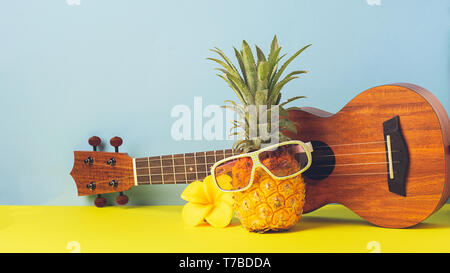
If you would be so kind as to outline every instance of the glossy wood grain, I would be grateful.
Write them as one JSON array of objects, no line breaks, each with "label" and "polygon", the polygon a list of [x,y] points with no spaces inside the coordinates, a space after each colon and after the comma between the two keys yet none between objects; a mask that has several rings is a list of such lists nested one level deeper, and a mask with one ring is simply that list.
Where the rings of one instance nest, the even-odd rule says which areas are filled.
[{"label": "glossy wood grain", "polygon": [[[116,153],[89,151],[74,151],[74,164],[70,174],[73,178],[76,184],[79,196],[126,191],[136,184],[134,182],[133,163],[132,158],[124,153]],[[93,164],[87,164],[83,161],[89,157],[93,159]],[[90,183],[95,183],[95,189],[91,189],[86,186]],[[114,158],[116,163],[112,165],[106,163],[112,158]],[[114,179],[117,183],[115,187],[109,184]]]},{"label": "glossy wood grain", "polygon": [[[450,136],[450,124],[446,111],[439,102],[429,91],[414,85],[401,83],[375,87],[363,92],[348,103],[344,108],[334,115],[318,109],[308,108],[290,111],[290,118],[300,124],[299,133],[290,137],[304,141],[322,141],[331,146],[336,156],[336,165],[332,175],[322,180],[312,180],[305,177],[307,195],[304,212],[308,213],[330,203],[341,203],[368,221],[379,226],[397,228],[412,226],[422,221],[442,206],[449,197],[449,186],[450,154],[449,150]],[[406,186],[406,198],[388,191],[387,174],[372,174],[387,172],[386,164],[364,164],[368,163],[386,162],[383,128],[383,122],[397,115],[400,117],[400,126],[409,151],[410,163]],[[352,143],[371,143],[365,144],[346,145]]]}]

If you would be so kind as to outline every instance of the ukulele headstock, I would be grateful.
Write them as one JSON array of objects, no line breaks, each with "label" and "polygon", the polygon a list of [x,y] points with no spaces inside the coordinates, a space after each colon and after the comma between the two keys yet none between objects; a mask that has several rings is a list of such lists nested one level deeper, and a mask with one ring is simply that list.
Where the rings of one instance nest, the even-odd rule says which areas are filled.
[{"label": "ukulele headstock", "polygon": [[73,178],[76,184],[79,196],[94,195],[99,195],[95,201],[96,206],[100,207],[106,205],[106,200],[100,194],[116,192],[120,193],[116,200],[119,205],[123,205],[128,202],[128,198],[122,192],[128,190],[135,185],[134,178],[133,163],[133,159],[125,153],[119,153],[118,148],[122,143],[122,139],[118,137],[111,138],[110,144],[115,147],[115,152],[101,152],[96,150],[100,143],[100,138],[96,137],[91,137],[88,142],[93,147],[93,151],[74,151],[74,164],[70,174]]}]

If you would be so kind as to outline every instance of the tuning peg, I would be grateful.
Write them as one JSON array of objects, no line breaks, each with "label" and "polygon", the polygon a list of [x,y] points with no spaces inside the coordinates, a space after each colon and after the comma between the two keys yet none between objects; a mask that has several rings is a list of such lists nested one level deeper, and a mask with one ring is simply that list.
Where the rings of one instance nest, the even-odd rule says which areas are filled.
[{"label": "tuning peg", "polygon": [[120,192],[118,196],[116,198],[116,203],[119,205],[123,205],[127,204],[129,200],[128,196],[124,195],[123,192]]},{"label": "tuning peg", "polygon": [[95,206],[98,207],[103,207],[105,206],[107,202],[106,203],[106,199],[99,194],[98,194],[97,198],[94,201]]},{"label": "tuning peg", "polygon": [[93,151],[97,151],[97,145],[98,147],[101,143],[101,139],[97,136],[93,136],[89,138],[88,142],[92,147],[93,145]]},{"label": "tuning peg", "polygon": [[122,138],[121,138],[117,136],[114,137],[110,139],[110,144],[115,148],[115,152],[119,153],[119,146],[121,146],[123,142]]}]

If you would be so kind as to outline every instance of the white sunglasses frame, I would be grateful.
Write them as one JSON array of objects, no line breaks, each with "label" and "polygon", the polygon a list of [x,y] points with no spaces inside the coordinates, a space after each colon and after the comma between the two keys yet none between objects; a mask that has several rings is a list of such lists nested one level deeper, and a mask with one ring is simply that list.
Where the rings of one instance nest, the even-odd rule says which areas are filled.
[{"label": "white sunglasses frame", "polygon": [[[260,167],[274,179],[279,180],[285,180],[299,175],[306,171],[311,165],[312,161],[312,157],[313,147],[310,142],[306,143],[298,140],[291,140],[288,141],[272,145],[256,151],[249,153],[242,154],[229,157],[223,159],[216,162],[211,168],[211,175],[215,184],[221,191],[226,192],[235,192],[244,191],[249,188],[250,188],[253,183],[255,173],[257,168]],[[291,144],[297,144],[301,146],[307,155],[308,163],[304,168],[295,173],[291,175],[280,177],[276,176],[265,166],[260,162],[259,158],[259,154],[266,151],[271,150],[275,148]],[[234,190],[226,190],[221,188],[218,183],[215,176],[215,171],[216,167],[223,163],[235,159],[242,158],[244,157],[250,157],[252,160],[252,167],[250,180],[249,184],[245,187],[240,189]]]}]

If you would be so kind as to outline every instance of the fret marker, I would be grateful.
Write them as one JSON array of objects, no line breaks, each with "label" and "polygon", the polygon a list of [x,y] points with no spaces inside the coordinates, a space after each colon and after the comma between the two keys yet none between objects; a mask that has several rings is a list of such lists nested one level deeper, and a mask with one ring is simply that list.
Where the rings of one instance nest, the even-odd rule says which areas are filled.
[{"label": "fret marker", "polygon": [[185,174],[185,178],[186,182],[184,183],[188,183],[188,180],[186,168],[186,161],[185,154],[183,154],[184,166]]},{"label": "fret marker", "polygon": [[196,176],[196,180],[200,179],[198,177],[198,176],[197,159],[196,161],[197,155],[197,153],[194,153],[194,159],[195,165],[194,163],[196,171],[195,172]]}]

